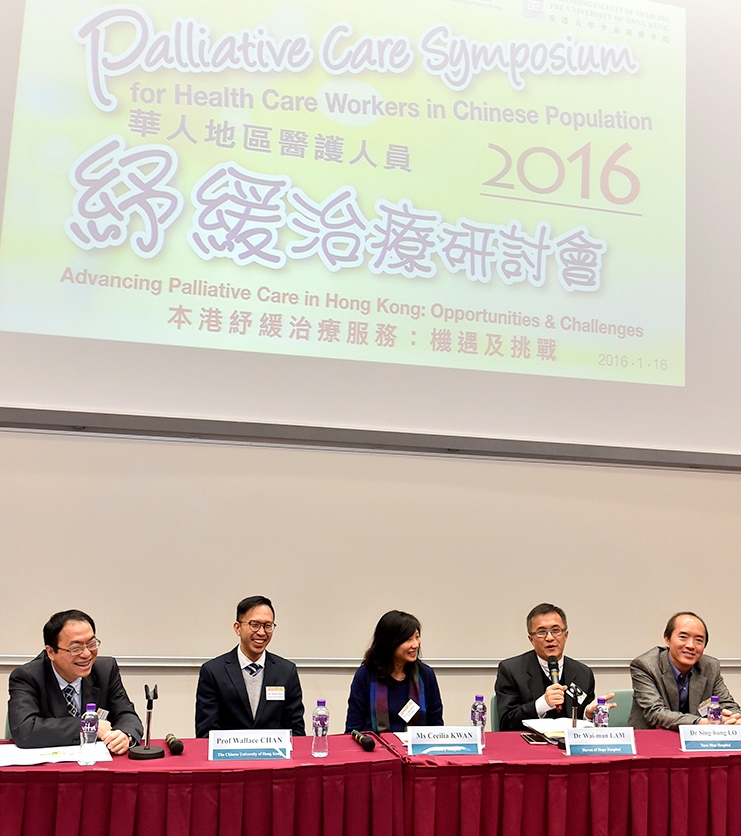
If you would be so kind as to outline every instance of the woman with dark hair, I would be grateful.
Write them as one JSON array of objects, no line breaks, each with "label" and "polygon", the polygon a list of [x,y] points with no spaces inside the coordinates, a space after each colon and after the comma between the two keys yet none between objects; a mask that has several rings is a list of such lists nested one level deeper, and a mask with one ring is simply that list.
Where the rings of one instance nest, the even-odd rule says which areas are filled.
[{"label": "woman with dark hair", "polygon": [[417,618],[406,612],[392,610],[383,615],[376,626],[371,644],[365,655],[363,663],[354,676],[350,691],[345,727],[345,733],[353,730],[381,732],[406,730],[408,725],[443,725],[443,708],[437,681],[433,670],[419,660],[421,641],[421,625]]}]

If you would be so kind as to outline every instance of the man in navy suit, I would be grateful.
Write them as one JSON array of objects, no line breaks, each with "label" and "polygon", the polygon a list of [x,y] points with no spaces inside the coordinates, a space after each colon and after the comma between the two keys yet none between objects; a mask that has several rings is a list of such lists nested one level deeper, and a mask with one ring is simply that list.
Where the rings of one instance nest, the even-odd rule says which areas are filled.
[{"label": "man in navy suit", "polygon": [[234,628],[240,644],[229,652],[207,662],[201,667],[196,695],[195,729],[197,737],[207,737],[210,730],[263,729],[291,729],[294,735],[305,735],[305,729],[301,687],[295,664],[266,650],[275,630],[275,614],[271,600],[263,596],[252,596],[239,601]]},{"label": "man in navy suit", "polygon": [[47,747],[80,744],[80,716],[89,702],[107,711],[107,718],[99,721],[98,736],[113,754],[123,754],[142,737],[142,724],[124,688],[115,658],[98,656],[99,641],[95,635],[95,625],[91,617],[82,611],[74,609],[53,614],[43,628],[45,650],[33,660],[15,669],[9,679],[8,720],[13,741],[21,748]]},{"label": "man in navy suit", "polygon": [[[587,695],[577,707],[577,718],[591,720],[595,705],[595,680],[592,670],[584,664],[563,655],[568,633],[566,613],[560,608],[548,602],[533,607],[526,619],[528,636],[533,649],[519,656],[504,660],[499,665],[495,688],[500,727],[501,731],[524,730],[523,720],[546,718],[571,717],[572,700],[565,692],[573,682]],[[559,671],[558,683],[552,683],[547,662],[550,656],[558,659]],[[606,699],[612,699],[615,694],[607,694]]]}]

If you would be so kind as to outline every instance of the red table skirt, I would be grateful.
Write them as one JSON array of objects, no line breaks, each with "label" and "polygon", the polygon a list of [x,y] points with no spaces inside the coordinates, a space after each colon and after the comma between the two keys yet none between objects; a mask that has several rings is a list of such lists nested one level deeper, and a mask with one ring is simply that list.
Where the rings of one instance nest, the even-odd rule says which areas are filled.
[{"label": "red table skirt", "polygon": [[681,753],[678,733],[663,731],[637,732],[636,737],[638,756],[612,759],[569,757],[554,747],[529,747],[517,733],[488,734],[485,756],[466,758],[407,758],[403,769],[405,836],[626,836],[739,836],[741,832],[741,754]]},{"label": "red table skirt", "polygon": [[310,739],[297,737],[292,760],[226,764],[206,761],[207,741],[186,741],[185,755],[147,762],[116,758],[112,763],[85,768],[72,764],[0,769],[0,836],[158,836],[166,834],[276,836],[509,836],[741,836],[741,754],[680,753],[677,733],[657,731],[635,733],[639,756],[619,758],[568,758],[553,746],[529,747],[517,733],[488,734],[485,755],[453,758],[408,757],[395,737],[387,735],[371,754],[363,751],[348,736],[331,736],[329,757],[320,761],[309,756]]},{"label": "red table skirt", "polygon": [[379,745],[374,753],[366,753],[347,736],[331,736],[329,757],[321,760],[310,758],[308,738],[294,740],[294,757],[288,762],[211,763],[206,760],[206,740],[185,740],[185,755],[146,762],[117,758],[112,763],[84,768],[71,764],[0,769],[0,836],[95,836],[100,833],[115,836],[182,836],[187,833],[196,836],[290,836],[402,836],[401,759]]}]

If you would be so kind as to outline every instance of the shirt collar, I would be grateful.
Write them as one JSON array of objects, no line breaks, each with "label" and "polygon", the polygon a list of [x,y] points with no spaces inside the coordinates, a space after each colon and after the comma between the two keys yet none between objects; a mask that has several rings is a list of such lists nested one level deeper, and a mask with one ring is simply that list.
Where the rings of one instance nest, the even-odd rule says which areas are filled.
[{"label": "shirt collar", "polygon": [[76,694],[80,696],[81,690],[81,685],[82,679],[79,677],[71,682],[68,682],[61,677],[52,663],[52,669],[61,690],[70,685],[74,688]]},{"label": "shirt collar", "polygon": [[[241,646],[237,646],[237,652],[238,658],[242,671],[247,666],[254,663],[242,652]],[[254,662],[259,665],[264,669],[266,656],[266,651],[264,650],[262,655]]]},{"label": "shirt collar", "polygon": [[[682,676],[682,672],[675,666],[671,659],[667,653],[667,659],[669,663],[673,673],[674,677],[677,682],[679,681],[679,677]],[[690,670],[686,672],[685,676],[687,682],[692,672],[692,667]]]},{"label": "shirt collar", "polygon": [[[548,666],[548,662],[536,654],[536,657],[542,669],[548,678],[550,679],[550,671]],[[558,660],[559,672],[559,680],[563,673],[564,658],[563,656]]]}]

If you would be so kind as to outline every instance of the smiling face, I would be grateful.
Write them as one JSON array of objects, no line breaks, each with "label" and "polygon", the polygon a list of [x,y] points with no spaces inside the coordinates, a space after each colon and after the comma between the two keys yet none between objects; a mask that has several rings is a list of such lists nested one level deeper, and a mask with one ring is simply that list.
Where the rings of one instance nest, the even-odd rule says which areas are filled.
[{"label": "smiling face", "polygon": [[[273,624],[274,618],[272,609],[266,605],[259,605],[245,612],[234,624],[235,632],[240,640],[240,647],[245,656],[252,661],[258,660],[272,638],[272,632],[265,631],[264,624]],[[259,622],[259,628],[255,631],[248,622]]]},{"label": "smiling face", "polygon": [[[563,654],[565,645],[568,635],[568,631],[560,615],[555,612],[549,612],[542,615],[533,616],[528,626],[529,630],[529,639],[537,655],[546,661],[551,655],[560,660]],[[553,635],[553,629],[559,635]]]},{"label": "smiling face", "polygon": [[394,650],[393,659],[394,668],[397,670],[402,669],[408,663],[416,662],[421,645],[421,636],[419,631],[415,631],[410,638],[403,642]]},{"label": "smiling face", "polygon": [[[47,645],[45,649],[47,654],[58,674],[67,682],[72,682],[79,677],[86,678],[90,673],[97,657],[98,649],[92,650],[87,646],[95,638],[92,626],[86,621],[67,621],[60,631],[57,640],[57,649]],[[82,648],[82,653],[75,655],[67,651],[71,649]]]},{"label": "smiling face", "polygon": [[665,637],[665,643],[669,651],[670,660],[680,672],[685,673],[691,669],[703,655],[707,640],[705,628],[699,619],[689,615],[681,615],[676,618],[673,631],[669,637]]}]

